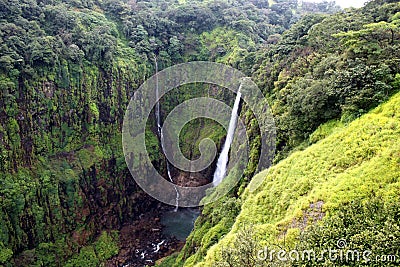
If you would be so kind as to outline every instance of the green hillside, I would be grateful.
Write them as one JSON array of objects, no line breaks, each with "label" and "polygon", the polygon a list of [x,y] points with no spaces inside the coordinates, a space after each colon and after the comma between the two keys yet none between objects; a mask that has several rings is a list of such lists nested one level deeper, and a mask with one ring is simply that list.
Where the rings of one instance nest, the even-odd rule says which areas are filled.
[{"label": "green hillside", "polygon": [[[396,0],[376,0],[368,2],[363,8],[342,10],[332,2],[315,3],[291,0],[0,0],[0,266],[143,266],[162,259],[162,266],[243,266],[282,265],[282,262],[258,262],[254,257],[262,248],[301,249],[334,247],[339,239],[345,238],[349,247],[384,255],[399,254],[399,214],[398,179],[399,175],[398,114],[400,83],[400,2]],[[276,126],[276,151],[272,169],[254,177],[261,154],[262,127],[248,104],[242,103],[240,111],[249,139],[249,163],[245,166],[233,166],[232,171],[244,170],[239,183],[219,200],[200,208],[201,214],[185,244],[163,234],[162,213],[173,207],[162,204],[145,193],[128,170],[121,144],[121,131],[127,104],[142,83],[157,72],[174,65],[192,61],[208,61],[226,64],[243,72],[255,82],[268,101]],[[216,162],[196,175],[171,167],[171,179],[155,115],[148,117],[145,135],[148,154],[154,166],[164,178],[183,186],[212,181]],[[232,105],[235,99],[234,93],[212,84],[193,83],[176,88],[160,99],[160,116],[162,122],[174,108],[191,98],[200,97],[214,98]],[[179,137],[182,153],[193,160],[200,156],[199,144],[203,138],[212,138],[220,152],[226,133],[214,120],[195,119],[185,126]],[[310,262],[288,263],[288,265],[314,265]],[[230,164],[238,152],[231,149]],[[219,78],[226,78],[222,72],[214,74]],[[139,165],[144,168],[146,162],[139,159]]]},{"label": "green hillside", "polygon": [[[288,252],[295,248],[305,247],[311,248],[336,247],[337,240],[344,238],[352,249],[368,249],[380,255],[398,255],[400,245],[399,222],[400,211],[398,204],[400,197],[400,112],[400,94],[396,94],[390,101],[382,105],[303,151],[295,153],[272,168],[257,175],[243,194],[241,210],[235,221],[231,231],[214,246],[209,249],[204,261],[194,266],[215,266],[216,262],[224,266],[268,266],[273,263],[267,261],[254,263],[249,255],[256,257],[258,250],[268,246],[277,250],[286,248]],[[337,228],[341,219],[347,220],[341,228]],[[193,266],[189,258],[184,266]],[[318,228],[310,226],[317,221]],[[332,266],[333,262],[326,262],[327,266]],[[274,263],[284,266],[283,261]]]}]

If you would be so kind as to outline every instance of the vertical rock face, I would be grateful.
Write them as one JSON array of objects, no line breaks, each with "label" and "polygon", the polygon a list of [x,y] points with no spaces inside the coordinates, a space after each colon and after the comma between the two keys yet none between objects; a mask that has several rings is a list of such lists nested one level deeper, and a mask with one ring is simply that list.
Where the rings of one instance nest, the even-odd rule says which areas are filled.
[{"label": "vertical rock face", "polygon": [[[159,204],[140,189],[132,178],[126,166],[122,151],[120,131],[126,106],[134,91],[147,73],[144,66],[120,66],[115,64],[106,69],[87,63],[79,65],[71,63],[63,66],[62,74],[57,66],[48,70],[37,67],[37,72],[46,72],[46,77],[61,75],[58,79],[41,78],[38,74],[33,79],[21,74],[18,83],[12,85],[1,92],[0,99],[5,108],[0,111],[0,172],[0,195],[2,199],[0,206],[0,249],[11,249],[16,259],[14,265],[27,266],[37,257],[38,247],[51,246],[43,250],[47,254],[55,254],[53,250],[61,249],[59,263],[79,251],[81,247],[90,243],[104,230],[119,230],[126,224],[137,221],[142,213],[154,211],[159,208]],[[175,169],[176,182],[181,185],[194,186],[208,183],[210,168],[206,174],[186,175],[180,176]],[[202,133],[203,129],[213,130],[214,125],[205,126],[197,122],[193,130],[189,129],[183,136],[190,138],[195,130],[199,133],[187,143],[194,144],[210,133]],[[160,148],[149,148],[149,152],[154,159],[156,167],[164,166]],[[189,154],[196,156],[193,146],[186,149]],[[219,133],[213,138],[218,141],[223,134]],[[149,135],[154,139],[156,135],[150,131]],[[68,85],[63,85],[59,79],[63,79]],[[156,125],[152,117],[149,124]],[[37,250],[31,255],[26,251]],[[196,94],[205,95],[202,90]],[[166,171],[160,167],[161,174]]]},{"label": "vertical rock face", "polygon": [[[122,152],[120,131],[126,106],[135,89],[152,71],[146,68],[147,62],[138,63],[133,50],[122,58],[115,55],[108,62],[103,55],[97,60],[93,60],[89,50],[82,52],[88,44],[72,45],[72,50],[67,49],[66,44],[88,38],[95,30],[84,30],[80,33],[70,33],[69,40],[61,40],[57,32],[22,32],[30,25],[18,24],[28,16],[32,23],[36,20],[33,13],[7,18],[10,23],[1,25],[2,40],[17,39],[25,43],[21,49],[14,51],[27,61],[22,60],[11,70],[0,68],[0,254],[6,255],[6,260],[0,259],[0,264],[7,263],[12,255],[16,258],[14,265],[26,266],[41,258],[38,254],[59,255],[48,265],[60,264],[83,246],[94,241],[103,230],[118,230],[125,224],[137,219],[144,212],[157,208],[157,203],[138,188],[126,167]],[[50,44],[49,51],[55,51],[49,62],[28,60],[32,56],[28,42],[34,39]],[[127,46],[111,43],[106,47],[100,48],[92,44],[92,50],[122,49],[129,50]],[[85,55],[77,61],[68,57],[74,48]],[[110,30],[106,26],[98,35],[105,40],[116,40],[105,32]],[[108,24],[112,23],[100,17],[97,24]],[[47,29],[45,20],[35,26]],[[39,47],[36,52],[44,54],[44,48]],[[11,31],[3,29],[7,25],[15,29]],[[69,20],[74,23],[80,20],[74,17]]]},{"label": "vertical rock face", "polygon": [[[117,67],[107,70],[88,64],[79,67],[72,64],[64,69],[70,85],[65,89],[52,80],[30,79],[21,75],[20,81],[15,87],[5,88],[0,96],[1,101],[6,106],[1,112],[0,134],[1,140],[1,189],[2,200],[0,214],[0,242],[6,247],[12,248],[15,255],[24,250],[35,248],[41,243],[52,242],[63,239],[71,250],[85,244],[103,229],[117,229],[125,223],[137,218],[143,211],[150,210],[155,203],[135,184],[126,167],[120,146],[120,131],[124,109],[139,79],[132,76],[134,71]],[[56,67],[47,74],[58,72]]]},{"label": "vertical rock face", "polygon": [[[135,89],[151,71],[140,65],[136,67],[112,65],[106,69],[87,62],[80,65],[70,63],[64,66],[61,74],[59,67],[47,69],[38,67],[36,71],[46,73],[46,78],[41,78],[38,74],[33,78],[21,74],[16,84],[12,84],[1,92],[0,99],[5,108],[0,111],[0,172],[0,195],[2,199],[0,206],[0,250],[11,249],[16,259],[13,265],[26,266],[33,262],[41,250],[45,254],[55,254],[54,250],[60,249],[58,263],[79,252],[81,247],[90,243],[104,230],[119,230],[127,224],[138,220],[141,214],[159,209],[159,204],[140,189],[132,178],[126,166],[122,151],[120,131],[126,106]],[[186,150],[190,155],[197,156],[193,151],[197,142],[210,134],[215,126],[196,122],[194,129],[188,129],[183,136],[189,140],[191,145]],[[185,174],[181,175],[175,169],[176,182],[181,185],[194,186],[208,183],[212,167],[202,174]],[[161,173],[165,173],[162,155],[158,147],[148,150]],[[212,139],[219,141],[224,132],[215,135]],[[205,90],[194,90],[197,95],[205,95]],[[167,100],[166,112],[174,101]],[[150,118],[149,125],[155,125],[154,118]],[[156,134],[150,131],[149,136],[154,139]],[[56,75],[61,75],[56,79],[47,78]],[[190,93],[186,93],[179,97],[186,98]],[[193,139],[193,132],[198,132]],[[68,85],[62,84],[62,80]]]}]

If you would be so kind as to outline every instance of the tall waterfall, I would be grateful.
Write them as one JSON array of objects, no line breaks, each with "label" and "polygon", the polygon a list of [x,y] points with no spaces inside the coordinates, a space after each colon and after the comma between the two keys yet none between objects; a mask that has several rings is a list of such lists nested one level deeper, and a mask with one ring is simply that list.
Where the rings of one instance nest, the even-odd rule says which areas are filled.
[{"label": "tall waterfall", "polygon": [[[164,137],[162,133],[161,119],[160,110],[160,103],[161,102],[157,101],[156,106],[155,113],[157,125],[157,129],[158,135],[160,139],[162,151],[165,156],[164,143]],[[158,75],[157,77],[158,71],[158,64],[157,59],[158,58],[154,57],[156,76],[156,96],[157,100],[159,97],[159,88]],[[178,209],[179,205],[179,200],[180,196],[178,191],[176,185],[174,184],[174,188],[176,192],[175,205],[175,213]],[[167,158],[166,157],[166,162],[167,174],[169,179],[171,183],[174,183],[172,178],[170,166],[170,164]]]},{"label": "tall waterfall", "polygon": [[232,143],[235,130],[238,117],[238,111],[241,98],[241,95],[240,90],[242,85],[241,84],[238,90],[233,109],[232,110],[231,117],[227,134],[225,142],[222,150],[217,162],[217,167],[213,177],[213,185],[216,186],[222,181],[226,174],[226,170],[229,157],[229,152],[231,144]]}]

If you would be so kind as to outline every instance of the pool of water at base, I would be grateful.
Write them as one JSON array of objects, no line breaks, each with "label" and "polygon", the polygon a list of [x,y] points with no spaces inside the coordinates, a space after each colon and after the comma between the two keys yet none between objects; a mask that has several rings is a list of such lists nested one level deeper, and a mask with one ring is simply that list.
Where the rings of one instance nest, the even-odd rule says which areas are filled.
[{"label": "pool of water at base", "polygon": [[201,211],[197,208],[180,208],[175,212],[173,208],[169,211],[167,211],[161,215],[160,222],[164,227],[163,232],[166,236],[175,237],[179,240],[184,241],[188,236],[194,227],[194,223]]}]

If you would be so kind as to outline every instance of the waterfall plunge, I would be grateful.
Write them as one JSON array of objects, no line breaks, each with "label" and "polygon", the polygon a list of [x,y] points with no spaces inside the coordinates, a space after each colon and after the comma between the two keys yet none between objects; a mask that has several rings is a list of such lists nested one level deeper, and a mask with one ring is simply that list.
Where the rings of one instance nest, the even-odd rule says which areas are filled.
[{"label": "waterfall plunge", "polygon": [[[164,144],[164,138],[162,132],[161,120],[160,109],[160,103],[161,102],[157,101],[156,106],[155,113],[157,124],[157,129],[161,144],[161,148],[164,155],[165,155]],[[157,59],[158,58],[154,57],[156,76],[156,99],[159,99],[159,90],[158,75],[157,77],[158,71],[158,64]],[[175,205],[175,213],[178,209],[179,205],[179,200],[180,196],[177,188],[174,184],[174,188],[176,192]],[[166,163],[167,173],[169,179],[171,183],[174,183],[172,177],[170,169],[170,164],[168,160],[169,159],[166,159]]]},{"label": "waterfall plunge", "polygon": [[213,185],[216,186],[222,181],[226,174],[226,170],[229,157],[229,152],[231,144],[232,143],[235,130],[238,117],[238,111],[241,98],[241,92],[240,94],[241,84],[238,90],[233,109],[232,110],[231,117],[227,134],[225,142],[222,150],[217,162],[217,167],[213,177]]}]

